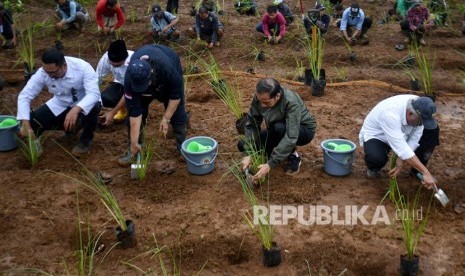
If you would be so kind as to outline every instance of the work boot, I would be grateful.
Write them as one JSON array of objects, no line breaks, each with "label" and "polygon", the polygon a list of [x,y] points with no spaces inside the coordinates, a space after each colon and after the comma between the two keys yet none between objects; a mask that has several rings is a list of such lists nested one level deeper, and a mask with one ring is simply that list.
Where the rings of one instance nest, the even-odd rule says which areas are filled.
[{"label": "work boot", "polygon": [[90,153],[89,152],[91,144],[91,142],[85,143],[81,141],[74,147],[73,146],[72,153],[74,155],[78,155]]},{"label": "work boot", "polygon": [[119,123],[124,122],[125,119],[127,115],[127,112],[126,107],[122,107],[122,108],[118,110],[117,114],[115,115],[113,119],[115,123]]},{"label": "work boot", "polygon": [[286,174],[293,175],[297,174],[299,172],[301,163],[301,158],[295,153],[293,153],[288,156],[288,162],[286,170]]},{"label": "work boot", "polygon": [[118,165],[122,167],[127,167],[131,165],[133,160],[131,151],[129,150],[128,150],[125,155],[121,156],[118,160]]}]

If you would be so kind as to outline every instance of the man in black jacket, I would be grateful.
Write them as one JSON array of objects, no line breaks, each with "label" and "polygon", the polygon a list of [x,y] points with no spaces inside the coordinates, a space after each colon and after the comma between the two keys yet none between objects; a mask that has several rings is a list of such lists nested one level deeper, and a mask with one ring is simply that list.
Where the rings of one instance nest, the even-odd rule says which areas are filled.
[{"label": "man in black jacket", "polygon": [[121,157],[117,162],[122,166],[126,166],[130,164],[132,159],[141,149],[140,144],[142,140],[141,134],[147,118],[149,105],[155,99],[163,103],[165,110],[161,120],[159,130],[166,136],[169,124],[171,124],[175,138],[176,146],[179,151],[182,143],[185,139],[187,124],[187,114],[185,110],[184,93],[184,84],[180,60],[176,53],[168,47],[163,45],[145,45],[133,54],[124,79],[124,83],[126,107],[128,112],[128,132],[130,143],[130,149],[125,156]]},{"label": "man in black jacket", "polygon": [[219,42],[224,32],[224,28],[220,21],[219,21],[217,16],[213,13],[208,11],[206,7],[200,7],[198,12],[196,16],[196,24],[190,28],[189,28],[188,32],[191,37],[197,37],[197,40],[204,40],[207,42],[207,46],[211,49],[214,45],[219,47]]}]

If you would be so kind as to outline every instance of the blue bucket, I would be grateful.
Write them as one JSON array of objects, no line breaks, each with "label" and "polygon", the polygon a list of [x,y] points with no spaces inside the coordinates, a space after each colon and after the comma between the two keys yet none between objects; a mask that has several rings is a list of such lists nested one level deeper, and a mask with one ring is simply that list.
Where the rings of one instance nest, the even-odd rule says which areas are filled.
[{"label": "blue bucket", "polygon": [[[17,135],[19,122],[16,122],[16,124],[5,127],[0,127],[0,151],[9,151],[14,149],[18,147],[17,139]],[[0,115],[0,124],[6,119],[10,118],[15,120],[17,119],[13,116],[5,115]]]},{"label": "blue bucket", "polygon": [[[343,139],[329,139],[321,142],[321,147],[324,153],[324,171],[328,174],[332,176],[345,176],[351,174],[352,165],[356,158],[355,154],[356,144],[351,141]],[[349,148],[350,145],[350,149],[344,150],[335,150],[334,145],[346,145],[345,147]]]},{"label": "blue bucket", "polygon": [[[209,137],[203,136],[198,136],[187,139],[183,142],[181,146],[181,152],[187,162],[188,167],[188,171],[192,174],[197,175],[202,175],[207,174],[213,171],[214,167],[214,162],[217,156],[218,152],[218,143],[213,139]],[[187,150],[188,145],[192,142],[196,142],[204,146],[209,146],[212,148],[206,151],[200,152],[191,152]]]}]

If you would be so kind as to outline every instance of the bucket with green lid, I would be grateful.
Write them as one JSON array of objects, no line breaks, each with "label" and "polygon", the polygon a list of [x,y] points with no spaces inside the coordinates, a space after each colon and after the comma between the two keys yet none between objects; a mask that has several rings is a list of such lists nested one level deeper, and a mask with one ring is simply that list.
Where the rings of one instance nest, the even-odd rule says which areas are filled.
[{"label": "bucket with green lid", "polygon": [[14,116],[4,115],[0,115],[0,151],[9,151],[15,149],[17,146],[17,133],[19,124],[15,117]]},{"label": "bucket with green lid", "polygon": [[323,150],[324,156],[324,171],[330,175],[335,176],[345,176],[351,173],[352,165],[355,160],[355,155],[356,145],[351,141],[344,139],[329,139],[321,142],[321,146]]}]

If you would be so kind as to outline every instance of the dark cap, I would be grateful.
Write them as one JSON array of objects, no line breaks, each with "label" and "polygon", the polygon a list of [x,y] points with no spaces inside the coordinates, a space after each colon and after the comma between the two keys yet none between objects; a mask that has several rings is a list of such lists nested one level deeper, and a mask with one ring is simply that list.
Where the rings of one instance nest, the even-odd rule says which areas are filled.
[{"label": "dark cap", "polygon": [[151,77],[151,68],[149,64],[145,61],[137,59],[132,61],[131,61],[127,69],[127,75],[129,79],[132,90],[135,93],[141,93],[146,92],[149,86],[149,81]]},{"label": "dark cap", "polygon": [[360,7],[358,3],[353,3],[350,8],[351,16],[354,17],[358,16],[360,9]]},{"label": "dark cap", "polygon": [[108,57],[110,61],[115,62],[120,62],[125,60],[128,56],[128,54],[125,42],[122,40],[117,40],[112,42],[109,46],[108,53]]},{"label": "dark cap", "polygon": [[415,110],[421,117],[422,119],[422,123],[425,129],[434,129],[437,127],[437,123],[433,117],[433,115],[436,111],[436,106],[434,102],[433,102],[431,98],[422,96],[412,101],[412,106]]},{"label": "dark cap", "polygon": [[325,10],[326,10],[325,6],[321,5],[322,4],[317,4],[315,7],[315,9],[320,11]]},{"label": "dark cap", "polygon": [[158,15],[162,14],[163,11],[162,10],[160,5],[156,4],[155,5],[154,4],[152,8],[152,12],[154,15]]}]

